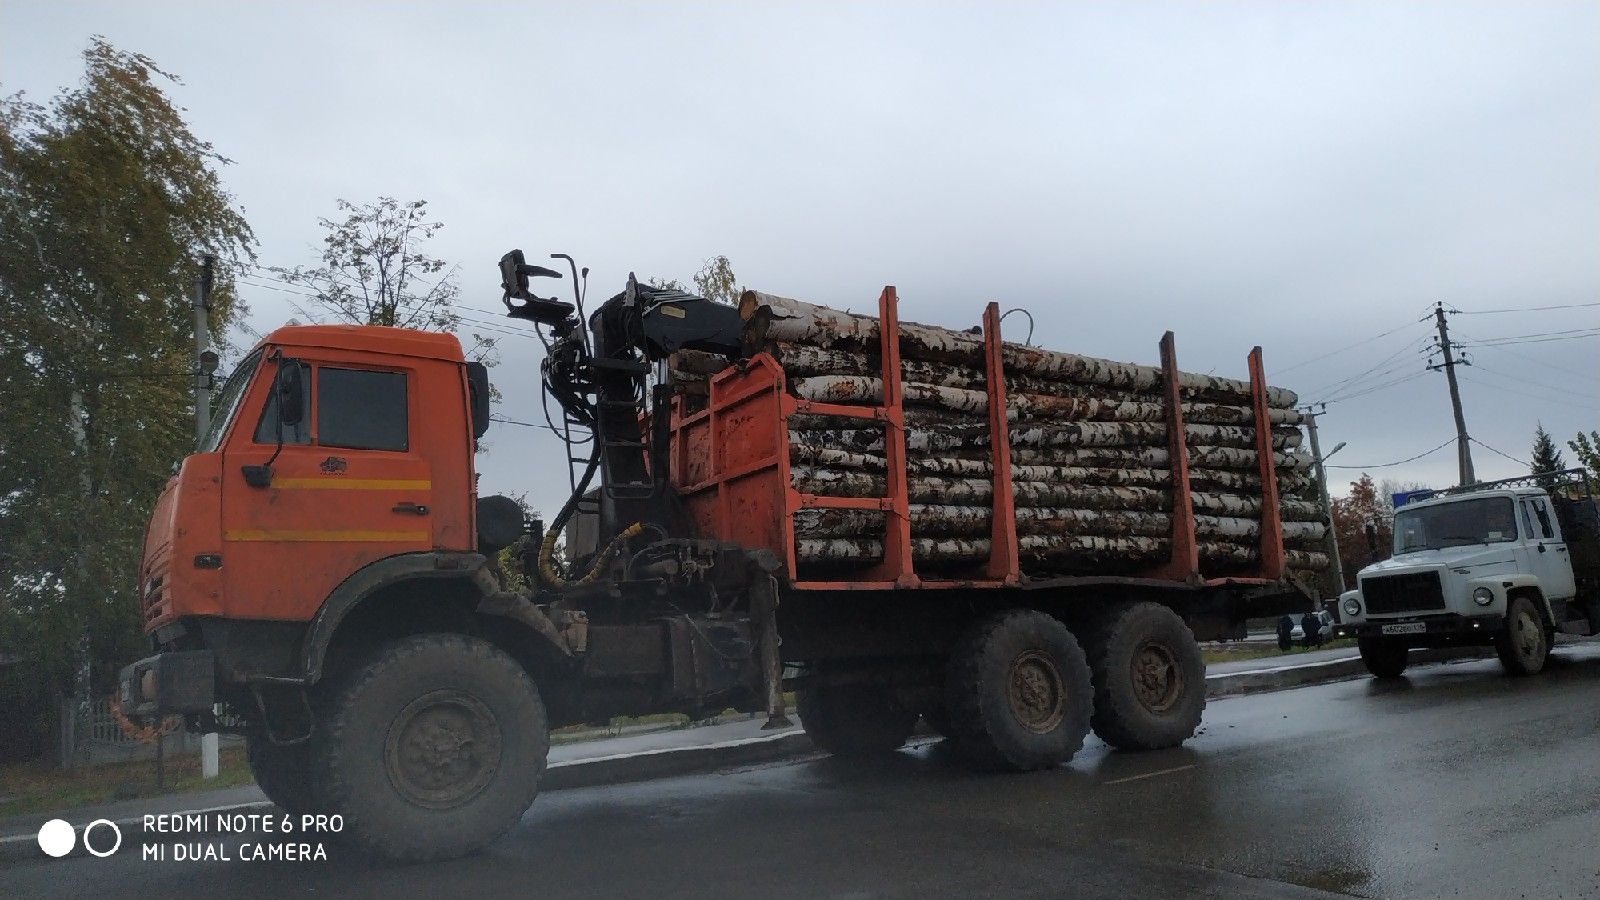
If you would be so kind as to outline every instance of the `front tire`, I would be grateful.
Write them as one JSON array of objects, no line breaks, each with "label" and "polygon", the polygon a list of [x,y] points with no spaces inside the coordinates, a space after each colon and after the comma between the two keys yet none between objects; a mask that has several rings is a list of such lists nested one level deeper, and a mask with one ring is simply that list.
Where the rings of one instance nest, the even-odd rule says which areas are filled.
[{"label": "front tire", "polygon": [[264,734],[251,734],[246,739],[246,753],[247,761],[257,785],[271,802],[292,815],[317,812],[312,783],[312,744],[310,740],[288,745],[273,744]]},{"label": "front tire", "polygon": [[1516,677],[1530,676],[1542,671],[1550,653],[1551,641],[1539,611],[1532,598],[1524,594],[1511,598],[1508,607],[1505,628],[1495,638],[1495,648],[1506,674]]},{"label": "front tire", "polygon": [[1399,678],[1407,668],[1409,657],[1409,648],[1405,643],[1379,638],[1358,638],[1358,649],[1362,660],[1369,672],[1378,679],[1390,679]]},{"label": "front tire", "polygon": [[1059,620],[1034,610],[1010,610],[979,619],[957,642],[950,655],[946,676],[946,708],[957,747],[980,768],[1020,771],[1052,768],[1073,758],[1089,730],[1093,696],[1089,668],[1078,642]]},{"label": "front tire", "polygon": [[1180,745],[1198,729],[1206,703],[1205,665],[1199,647],[1186,623],[1168,607],[1148,601],[1113,607],[1097,618],[1083,634],[1094,685],[1093,731],[1106,743],[1123,750],[1152,750]]},{"label": "front tire", "polygon": [[799,690],[797,697],[797,712],[806,733],[819,748],[835,755],[846,757],[862,757],[888,754],[902,747],[915,728],[918,713],[900,703],[888,688],[871,684],[820,685]]},{"label": "front tire", "polygon": [[382,647],[367,664],[349,673],[333,691],[324,713],[324,730],[318,748],[314,790],[329,812],[344,816],[343,836],[360,849],[390,860],[412,862],[446,859],[471,853],[505,834],[532,802],[546,763],[549,741],[546,714],[536,686],[517,661],[484,640],[457,634],[425,634],[402,639]]}]

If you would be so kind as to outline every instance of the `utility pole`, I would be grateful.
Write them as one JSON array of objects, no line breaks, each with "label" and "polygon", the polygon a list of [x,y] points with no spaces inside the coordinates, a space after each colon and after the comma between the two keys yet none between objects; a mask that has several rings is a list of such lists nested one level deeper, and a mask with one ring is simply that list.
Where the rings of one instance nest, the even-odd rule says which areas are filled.
[{"label": "utility pole", "polygon": [[1438,344],[1443,356],[1443,361],[1440,365],[1428,367],[1432,369],[1443,369],[1446,373],[1457,433],[1459,474],[1460,486],[1466,486],[1476,482],[1471,456],[1469,438],[1465,423],[1457,380],[1454,368],[1458,364],[1453,355],[1453,349],[1449,339],[1444,305],[1440,301],[1436,304],[1435,315],[1438,332]]},{"label": "utility pole", "polygon": [[[196,360],[194,394],[197,448],[204,441],[210,429],[210,412],[212,376],[218,365],[218,356],[209,347],[209,298],[213,286],[215,256],[206,253],[202,258],[200,274],[196,277],[193,307],[194,334],[196,350]],[[203,779],[217,778],[219,771],[219,735],[214,732],[201,734],[201,765]],[[158,786],[164,779],[164,735],[157,734],[157,768]]]},{"label": "utility pole", "polygon": [[[1337,590],[1336,598],[1346,590],[1346,583],[1332,513],[1323,456],[1320,449],[1316,417],[1326,409],[1324,404],[1314,411],[1310,406],[1302,408],[1309,436],[1319,493],[1319,497],[1327,528],[1325,536],[1325,545],[1334,562],[1333,572],[1336,578]],[[1342,444],[1332,452],[1336,452],[1344,446]]]},{"label": "utility pole", "polygon": [[202,257],[201,273],[196,277],[192,308],[193,314],[196,360],[194,394],[197,443],[204,440],[209,430],[212,374],[216,370],[217,356],[209,348],[209,298],[213,284],[214,256],[207,254]]}]

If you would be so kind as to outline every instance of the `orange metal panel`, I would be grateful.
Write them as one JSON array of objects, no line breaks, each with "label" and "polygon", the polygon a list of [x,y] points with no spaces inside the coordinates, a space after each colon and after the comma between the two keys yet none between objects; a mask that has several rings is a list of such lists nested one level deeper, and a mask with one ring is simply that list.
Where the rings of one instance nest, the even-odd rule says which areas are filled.
[{"label": "orange metal panel", "polygon": [[879,303],[880,315],[879,319],[883,416],[885,424],[886,495],[892,505],[885,514],[884,559],[874,574],[885,580],[891,580],[901,587],[915,587],[918,580],[913,570],[906,463],[904,416],[902,399],[897,298],[894,286],[886,286],[881,293]]},{"label": "orange metal panel", "polygon": [[1165,404],[1167,409],[1168,442],[1172,506],[1171,551],[1168,561],[1152,568],[1144,576],[1194,584],[1200,581],[1198,546],[1196,539],[1191,488],[1188,470],[1187,444],[1173,333],[1169,331],[1162,336],[1160,346]]},{"label": "orange metal panel", "polygon": [[990,429],[993,507],[991,537],[991,554],[985,570],[988,577],[1012,586],[1020,583],[1020,564],[1017,540],[1013,482],[1011,476],[1011,455],[1003,363],[999,305],[991,301],[984,312],[985,367]]},{"label": "orange metal panel", "polygon": [[1285,566],[1281,519],[1267,390],[1261,349],[1258,345],[1251,351],[1248,361],[1260,477],[1262,511],[1260,525],[1260,577],[1267,579],[1281,579]]}]

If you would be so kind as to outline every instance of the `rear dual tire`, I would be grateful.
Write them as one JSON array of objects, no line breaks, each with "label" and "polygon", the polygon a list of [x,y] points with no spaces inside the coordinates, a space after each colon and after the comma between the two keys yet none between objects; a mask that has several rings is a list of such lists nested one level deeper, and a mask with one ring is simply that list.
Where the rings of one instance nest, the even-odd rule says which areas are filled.
[{"label": "rear dual tire", "polygon": [[1089,668],[1079,643],[1059,620],[1034,610],[1010,610],[986,617],[973,624],[958,641],[948,660],[944,705],[950,733],[960,751],[981,768],[1012,771],[1047,769],[1069,761],[1080,748],[1089,729],[1093,695]]},{"label": "rear dual tire", "polygon": [[857,758],[889,754],[903,746],[916,725],[918,713],[904,706],[887,686],[875,684],[834,685],[819,684],[799,691],[797,695],[797,712],[806,733],[817,747],[838,756]]},{"label": "rear dual tire", "polygon": [[1205,663],[1191,630],[1180,616],[1167,607],[1150,601],[1116,605],[1090,623],[1083,633],[1094,685],[1094,711],[1091,722],[1096,735],[1117,749],[1140,751],[1178,746],[1194,734],[1200,724],[1206,704]]}]

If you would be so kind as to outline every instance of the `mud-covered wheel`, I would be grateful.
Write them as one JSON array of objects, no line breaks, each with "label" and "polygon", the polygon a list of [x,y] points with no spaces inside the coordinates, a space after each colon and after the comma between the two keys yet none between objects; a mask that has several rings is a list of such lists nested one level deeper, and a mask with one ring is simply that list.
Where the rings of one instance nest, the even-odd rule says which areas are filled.
[{"label": "mud-covered wheel", "polygon": [[919,713],[902,705],[887,687],[870,684],[818,685],[799,690],[797,697],[797,711],[805,732],[820,749],[839,756],[856,757],[888,754],[903,746],[915,727]]},{"label": "mud-covered wheel", "polygon": [[1550,653],[1551,641],[1541,615],[1532,598],[1525,594],[1512,597],[1508,603],[1506,626],[1496,637],[1495,649],[1506,673],[1513,676],[1528,676],[1542,671]]},{"label": "mud-covered wheel", "polygon": [[343,837],[367,852],[400,862],[454,858],[478,849],[504,834],[531,804],[546,763],[548,739],[546,714],[536,686],[517,662],[488,642],[462,635],[430,634],[405,638],[384,646],[368,663],[350,672],[333,690],[326,704],[313,781],[318,802],[344,819]]},{"label": "mud-covered wheel", "polygon": [[1093,700],[1089,669],[1079,643],[1059,620],[1034,610],[1012,610],[988,616],[973,624],[955,644],[947,664],[945,696],[951,734],[964,754],[980,767],[1016,771],[1050,768],[1070,760],[1080,748],[1087,733]]},{"label": "mud-covered wheel", "polygon": [[1124,750],[1148,750],[1177,746],[1192,736],[1199,725],[1206,703],[1205,664],[1189,626],[1172,610],[1158,603],[1142,602],[1112,606],[1082,630],[1094,687],[1093,731],[1108,744]]},{"label": "mud-covered wheel", "polygon": [[1392,679],[1400,677],[1406,669],[1409,661],[1409,647],[1402,641],[1373,637],[1358,639],[1358,648],[1361,659],[1369,672],[1378,679]]},{"label": "mud-covered wheel", "polygon": [[296,815],[318,812],[312,789],[312,745],[309,740],[287,745],[274,744],[265,735],[253,734],[246,738],[246,753],[247,761],[257,785],[268,799],[286,812]]}]

